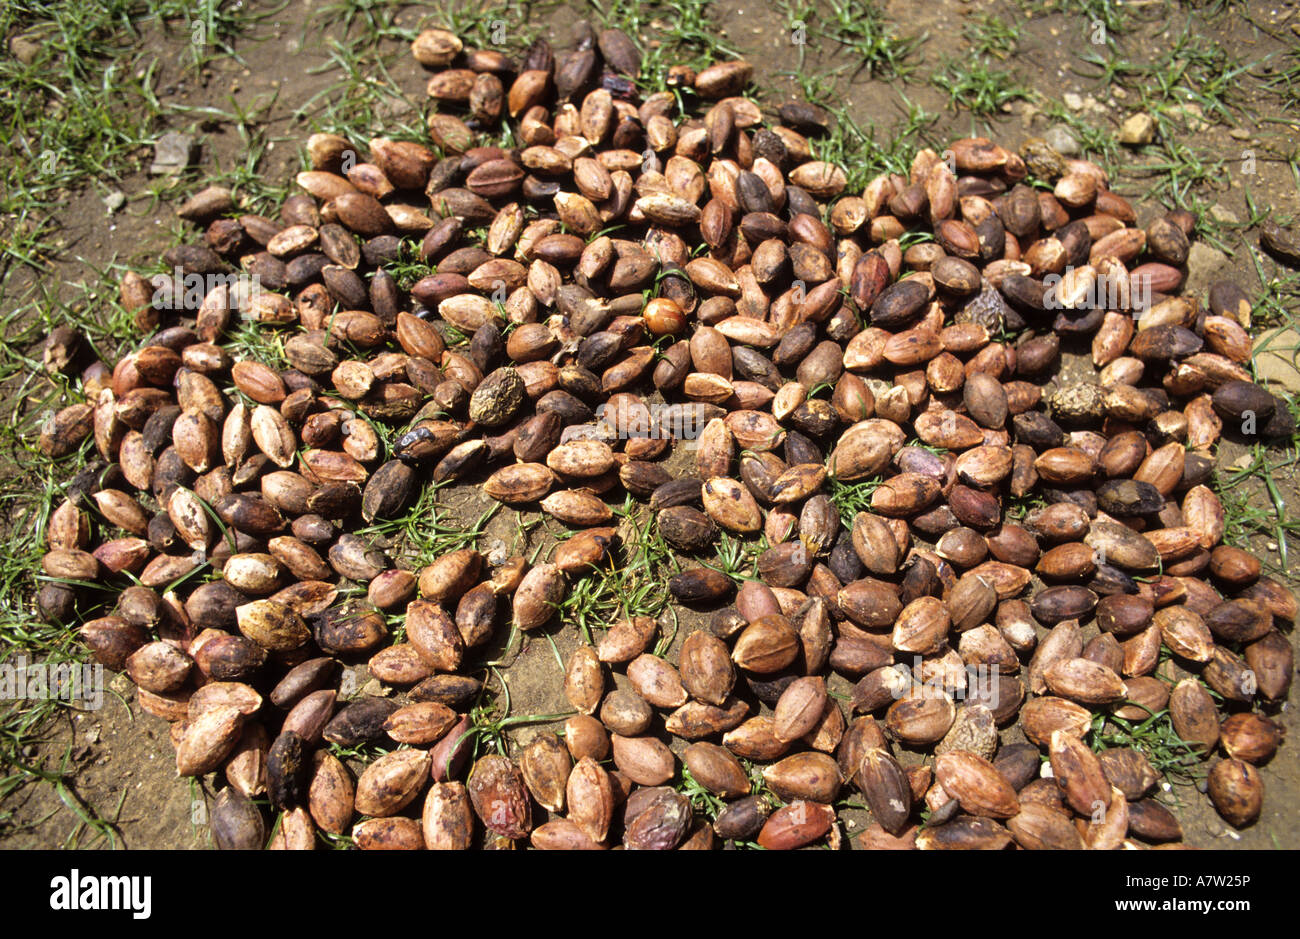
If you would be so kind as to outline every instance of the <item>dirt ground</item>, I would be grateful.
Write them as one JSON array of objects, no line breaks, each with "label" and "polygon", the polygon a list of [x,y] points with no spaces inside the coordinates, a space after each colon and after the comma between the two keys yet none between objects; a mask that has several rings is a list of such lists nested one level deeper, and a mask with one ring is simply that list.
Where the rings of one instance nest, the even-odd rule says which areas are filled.
[{"label": "dirt ground", "polygon": [[[859,122],[887,135],[906,115],[906,101],[942,115],[926,134],[936,144],[977,131],[1014,145],[1051,125],[1041,102],[1077,94],[1085,104],[1074,113],[1114,132],[1129,112],[1123,89],[1090,78],[1076,56],[1087,47],[1089,24],[1080,16],[981,2],[894,2],[885,5],[885,16],[905,34],[924,35],[910,81],[852,73],[853,59],[828,43],[809,42],[804,68],[845,67],[844,99]],[[176,777],[165,723],[138,710],[125,677],[116,676],[100,711],[62,711],[28,760],[48,766],[71,761],[77,797],[114,825],[116,843],[131,848],[186,848],[208,846],[199,785]],[[257,119],[272,143],[259,171],[288,181],[299,168],[299,143],[314,129],[312,119],[296,120],[293,113],[331,80],[327,46],[312,24],[321,2],[293,2],[234,46],[244,62],[218,57],[197,76],[176,66],[184,36],[150,38],[159,63],[159,101],[176,105],[262,108]],[[102,181],[68,195],[62,236],[65,246],[50,275],[69,285],[84,277],[85,263],[149,264],[175,241],[169,210],[197,188],[191,181],[165,193],[162,208],[149,195],[150,180],[141,172],[114,183],[128,198],[120,213],[105,214]],[[1294,125],[1257,120],[1237,126],[1215,125],[1188,130],[1200,146],[1222,153],[1231,170],[1201,192],[1205,199],[1241,219],[1250,217],[1245,191],[1280,216],[1300,213],[1296,181],[1282,158],[1296,146]],[[963,26],[973,15],[1011,11],[1021,20],[1022,33],[1016,54],[1002,64],[1042,97],[1014,102],[989,121],[947,108],[948,95],[926,78],[946,57],[964,54]],[[1227,828],[1198,793],[1188,793],[1179,812],[1189,844],[1203,848],[1300,848],[1300,723],[1292,706],[1277,713],[1291,740],[1262,772],[1267,794],[1259,823],[1238,834]],[[769,90],[769,105],[797,86],[788,73],[801,67],[785,13],[774,4],[730,0],[713,6],[724,40],[757,66],[756,81]],[[559,662],[578,642],[573,631],[552,627],[553,648],[543,635],[530,636],[523,649],[491,651],[506,656],[512,714],[567,712]],[[50,785],[28,784],[9,796],[10,823],[0,831],[0,847],[108,846],[85,827]],[[1285,52],[1287,45],[1233,16],[1219,17],[1211,28],[1204,14],[1139,2],[1129,5],[1139,46],[1158,50],[1189,22],[1244,59]],[[244,140],[230,122],[175,119],[175,127],[195,133],[202,147],[198,171],[244,159]],[[586,8],[539,4],[527,14],[560,49],[568,47],[572,20]],[[1250,254],[1257,237],[1252,231],[1244,240],[1232,233],[1221,276],[1234,278],[1253,294],[1258,282]],[[1253,15],[1298,45],[1296,4],[1250,4]],[[408,55],[400,54],[391,73],[416,108],[423,98],[424,72]],[[468,525],[490,502],[473,486],[446,492],[450,512]],[[1155,201],[1140,199],[1149,184],[1139,174],[1121,172],[1111,187],[1138,202],[1141,225],[1160,208]],[[520,522],[514,511],[502,511],[489,524],[480,548],[498,538],[511,544]],[[1286,117],[1275,95],[1240,102],[1261,116]],[[396,22],[406,27],[430,24],[437,18],[418,8],[404,11]],[[704,621],[704,613],[678,609],[680,638]],[[1290,505],[1300,498],[1294,471],[1275,480]],[[1247,148],[1259,154],[1255,174],[1248,177],[1234,170]],[[1279,565],[1277,551],[1262,538],[1257,546],[1268,564]],[[1120,148],[1120,166],[1139,166],[1144,160]],[[1244,451],[1225,444],[1222,459],[1229,465]],[[545,537],[544,527],[529,532],[530,548]],[[540,730],[530,727],[513,732],[521,742]],[[837,676],[831,690],[847,693],[850,684]],[[388,109],[393,119],[402,118],[402,105]],[[1082,360],[1067,357],[1067,368],[1079,367]],[[396,53],[405,44],[385,39]],[[849,827],[863,822],[849,814]]]}]

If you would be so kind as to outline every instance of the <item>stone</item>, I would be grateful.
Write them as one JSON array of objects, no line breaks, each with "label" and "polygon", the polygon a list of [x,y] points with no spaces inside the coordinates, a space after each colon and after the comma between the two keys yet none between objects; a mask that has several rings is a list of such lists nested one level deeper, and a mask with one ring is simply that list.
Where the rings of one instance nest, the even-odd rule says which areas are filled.
[{"label": "stone", "polygon": [[1137,112],[1128,117],[1121,126],[1118,139],[1123,144],[1131,146],[1138,146],[1148,144],[1154,139],[1155,129],[1155,121],[1150,115],[1144,112]]},{"label": "stone", "polygon": [[11,37],[9,44],[10,53],[23,65],[29,65],[33,63],[40,50],[40,45],[30,37],[22,34]]},{"label": "stone", "polygon": [[1071,157],[1080,155],[1080,144],[1073,130],[1064,124],[1057,124],[1048,128],[1044,134],[1044,140],[1058,152],[1064,156]]},{"label": "stone", "polygon": [[1082,382],[1060,388],[1049,397],[1049,406],[1056,420],[1072,423],[1086,422],[1098,419],[1104,415],[1104,392],[1098,384]]},{"label": "stone", "polygon": [[124,193],[119,190],[113,190],[103,197],[102,201],[109,215],[114,214],[122,208],[126,201],[126,197]]},{"label": "stone", "polygon": [[1300,393],[1300,333],[1291,328],[1274,328],[1261,333],[1254,343],[1253,350],[1257,374],[1260,381],[1274,384],[1291,393]]},{"label": "stone", "polygon": [[150,174],[155,175],[177,175],[190,165],[193,157],[194,142],[192,137],[172,131],[164,134],[154,143],[154,159],[150,167]]},{"label": "stone", "polygon": [[1223,205],[1216,203],[1209,210],[1209,214],[1213,219],[1221,224],[1225,224],[1232,225],[1239,224],[1239,217],[1232,211]]},{"label": "stone", "polygon": [[981,705],[969,705],[959,711],[952,727],[935,749],[936,755],[959,751],[973,752],[987,760],[992,760],[996,753],[999,741],[995,721],[988,707]]},{"label": "stone", "polygon": [[1062,99],[1067,108],[1076,111],[1082,110],[1084,106],[1084,100],[1082,96],[1074,92],[1067,92],[1063,94]]},{"label": "stone", "polygon": [[1166,110],[1166,115],[1183,123],[1189,131],[1200,132],[1209,129],[1209,123],[1204,120],[1204,111],[1200,106],[1194,103],[1187,103],[1174,106]]},{"label": "stone", "polygon": [[1221,274],[1229,265],[1229,259],[1224,253],[1200,241],[1195,241],[1191,246],[1186,264],[1187,270],[1187,278],[1182,291],[1185,296],[1200,296],[1208,289],[1209,285],[1219,279]]}]

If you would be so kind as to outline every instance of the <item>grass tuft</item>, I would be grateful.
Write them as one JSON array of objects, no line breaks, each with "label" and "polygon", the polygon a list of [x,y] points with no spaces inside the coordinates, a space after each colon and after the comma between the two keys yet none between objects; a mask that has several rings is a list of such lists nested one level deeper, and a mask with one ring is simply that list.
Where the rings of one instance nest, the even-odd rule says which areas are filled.
[{"label": "grass tuft", "polygon": [[660,647],[667,649],[676,633],[677,617],[669,602],[666,582],[680,570],[680,565],[658,531],[651,513],[628,497],[617,513],[622,517],[620,560],[612,551],[602,563],[580,578],[574,578],[574,584],[559,609],[564,626],[575,626],[588,644],[593,643],[596,630],[608,629],[618,619],[645,616],[658,620],[667,615],[671,623],[671,631],[660,639]]}]

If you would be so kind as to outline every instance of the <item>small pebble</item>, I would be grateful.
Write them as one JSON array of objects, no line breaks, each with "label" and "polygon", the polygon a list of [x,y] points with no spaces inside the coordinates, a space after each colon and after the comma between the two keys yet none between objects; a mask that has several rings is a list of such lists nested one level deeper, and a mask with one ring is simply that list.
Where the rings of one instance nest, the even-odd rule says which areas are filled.
[{"label": "small pebble", "polygon": [[1080,152],[1080,146],[1078,138],[1068,126],[1061,124],[1057,124],[1048,128],[1044,134],[1044,140],[1058,152],[1064,156],[1077,156]]},{"label": "small pebble", "polygon": [[1155,121],[1150,115],[1143,112],[1138,112],[1126,119],[1120,129],[1118,137],[1120,143],[1131,146],[1138,146],[1150,143],[1154,139],[1155,131]]},{"label": "small pebble", "polygon": [[155,175],[177,175],[189,166],[193,158],[194,142],[193,137],[175,132],[167,132],[157,139],[154,146],[154,159],[150,167],[150,174]]}]

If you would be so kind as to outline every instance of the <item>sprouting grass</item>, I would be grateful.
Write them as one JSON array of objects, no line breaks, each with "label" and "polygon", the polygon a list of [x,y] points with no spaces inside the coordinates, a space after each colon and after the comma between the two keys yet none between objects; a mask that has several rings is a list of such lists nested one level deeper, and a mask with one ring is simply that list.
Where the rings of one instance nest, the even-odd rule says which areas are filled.
[{"label": "sprouting grass", "polygon": [[1024,496],[1012,496],[1007,499],[1006,508],[1007,517],[1017,522],[1022,520],[1031,510],[1047,506],[1045,499],[1038,492],[1032,492]]},{"label": "sprouting grass", "polygon": [[963,33],[972,52],[977,55],[994,57],[1000,60],[1005,60],[1016,51],[1020,38],[1020,24],[1013,19],[1007,19],[991,14],[977,14],[969,19],[963,28]]},{"label": "sprouting grass", "polygon": [[715,559],[711,561],[702,561],[703,566],[719,571],[738,583],[748,580],[759,580],[758,558],[768,547],[766,536],[748,540],[723,532],[720,536]]},{"label": "sprouting grass", "polygon": [[367,765],[384,755],[386,751],[379,746],[371,743],[363,743],[347,746],[326,741],[325,747],[333,756],[343,762]]},{"label": "sprouting grass", "polygon": [[676,791],[687,797],[695,815],[704,817],[711,823],[716,820],[718,816],[726,806],[726,801],[712,792],[697,781],[684,765],[681,770],[681,778],[675,787]]},{"label": "sprouting grass", "polygon": [[198,169],[193,167],[186,173],[195,177],[195,186],[221,185],[231,190],[237,205],[247,212],[274,213],[291,192],[288,181],[275,179],[265,171],[263,164],[271,146],[292,138],[269,138],[264,120],[278,100],[279,89],[271,93],[261,96],[248,106],[241,106],[232,96],[228,98],[228,111],[215,107],[177,107],[176,111],[195,118],[218,121],[235,127],[241,142],[236,159],[228,166],[220,165],[220,155],[215,153],[213,159],[219,163],[214,169],[205,167],[201,184],[197,177]]},{"label": "sprouting grass", "polygon": [[1143,73],[1144,81],[1138,88],[1145,106],[1168,111],[1191,105],[1197,105],[1207,120],[1232,121],[1231,99],[1239,87],[1243,76],[1260,63],[1240,63],[1217,42],[1208,38],[1189,21],[1183,31]]},{"label": "sprouting grass", "polygon": [[[35,445],[43,418],[71,400],[83,400],[79,378],[45,373],[38,351],[28,352],[58,323],[80,328],[96,354],[107,359],[132,332],[130,317],[116,302],[115,269],[110,265],[77,287],[70,287],[61,303],[43,279],[25,301],[5,313],[0,324],[7,341],[0,345],[0,388],[5,389],[7,404],[0,416],[0,452],[5,456],[6,472],[0,480],[0,511],[9,527],[0,547],[0,661],[12,664],[17,656],[49,664],[84,661],[85,653],[72,629],[44,622],[35,600],[36,576],[46,549],[45,534],[51,513],[62,500],[68,483],[93,452],[88,442],[69,456],[55,461],[42,455]],[[78,821],[65,846],[76,846],[88,830],[103,843],[115,844],[114,821],[101,817],[77,795],[67,752],[60,758],[28,756],[28,749],[39,742],[51,719],[68,704],[51,697],[7,702],[0,718],[0,760],[7,768],[0,780],[0,799],[33,782],[52,786],[60,802]],[[83,589],[78,601],[78,620],[92,617],[107,595]],[[12,818],[0,814],[0,827],[11,827]]]},{"label": "sprouting grass", "polygon": [[315,28],[328,24],[338,24],[347,32],[367,35],[375,39],[394,38],[408,41],[416,35],[414,29],[404,29],[396,26],[396,16],[406,4],[389,2],[385,0],[332,0],[321,8]]},{"label": "sprouting grass", "polygon": [[1119,34],[1127,30],[1130,25],[1128,13],[1123,7],[1121,0],[1020,0],[1025,9],[1038,13],[1060,13],[1070,18],[1084,21],[1090,33],[1096,33],[1096,25],[1100,24],[1105,30],[1100,34],[1105,42],[1111,42],[1113,38],[1112,34]]},{"label": "sprouting grass", "polygon": [[[670,3],[659,0],[589,0],[600,24],[607,28],[620,28],[637,47],[642,56],[640,74],[634,77],[639,88],[647,94],[665,90],[668,67],[675,65],[688,65],[698,70],[712,63],[740,57],[740,52],[725,41],[721,28],[713,19],[710,0],[680,0]],[[674,88],[682,105],[686,104],[690,89]]]},{"label": "sprouting grass", "polygon": [[474,545],[483,533],[487,524],[501,507],[500,503],[494,502],[471,524],[450,516],[438,499],[439,491],[449,483],[425,485],[415,502],[398,518],[379,521],[357,532],[359,537],[370,538],[380,536],[390,539],[395,560],[401,558],[410,569],[422,568],[444,554]]},{"label": "sprouting grass", "polygon": [[1116,158],[1119,151],[1119,145],[1115,135],[1110,129],[1099,122],[1085,120],[1069,110],[1059,101],[1049,98],[1041,98],[1038,104],[1046,115],[1055,123],[1067,125],[1079,142],[1083,156],[1094,159],[1109,173],[1113,173]]},{"label": "sprouting grass", "polygon": [[864,126],[852,115],[839,86],[839,77],[843,69],[820,74],[802,70],[778,73],[795,81],[806,101],[818,103],[833,119],[828,133],[811,141],[817,158],[840,166],[846,172],[846,192],[860,192],[873,177],[884,172],[908,173],[916,150],[923,146],[938,146],[929,133],[940,117],[901,96],[905,110],[893,127],[882,128],[869,121]]},{"label": "sprouting grass", "polygon": [[205,0],[196,4],[175,0],[106,0],[100,3],[14,1],[0,6],[0,36],[26,36],[34,45],[34,57],[27,64],[7,51],[0,59],[0,150],[11,180],[0,196],[0,276],[16,265],[42,267],[58,247],[49,214],[65,203],[67,192],[90,184],[103,193],[140,162],[143,147],[153,139],[165,111],[154,91],[158,61],[143,38],[157,30],[174,36],[183,30],[190,38],[181,60],[190,68],[199,68],[214,54],[230,55],[232,40],[277,12],[280,6],[257,9]]},{"label": "sprouting grass", "polygon": [[561,619],[565,626],[574,625],[588,643],[592,643],[597,630],[607,629],[619,619],[643,616],[658,620],[667,613],[673,626],[660,639],[659,648],[667,649],[675,635],[677,621],[665,583],[680,570],[680,565],[659,533],[652,514],[628,495],[623,506],[616,511],[623,521],[620,530],[622,545],[618,552],[609,552],[602,562],[580,578],[574,578],[573,586],[560,606]]},{"label": "sprouting grass", "polygon": [[384,55],[378,46],[360,37],[346,40],[332,38],[327,41],[328,62],[310,73],[338,76],[309,99],[294,112],[295,121],[305,121],[312,130],[338,134],[352,141],[366,141],[381,131],[392,139],[427,141],[421,106],[393,78],[389,69],[400,53],[393,51]]},{"label": "sprouting grass", "polygon": [[1157,117],[1157,124],[1160,128],[1158,142],[1146,148],[1156,156],[1155,162],[1132,165],[1126,169],[1131,175],[1154,179],[1144,198],[1157,199],[1170,206],[1187,206],[1194,189],[1219,181],[1225,176],[1225,165],[1222,158],[1216,158],[1211,150],[1198,148],[1186,142],[1185,136],[1169,133],[1162,117]]},{"label": "sprouting grass", "polygon": [[1195,129],[1199,121],[1231,123],[1241,113],[1241,89],[1247,76],[1267,62],[1267,57],[1253,62],[1240,62],[1220,44],[1207,37],[1190,19],[1179,34],[1160,46],[1160,53],[1144,62],[1117,50],[1091,48],[1078,55],[1079,60],[1096,71],[1083,73],[1095,79],[1101,88],[1119,84],[1137,97],[1131,107],[1146,110],[1159,120],[1164,117],[1173,127],[1161,127],[1161,131]]},{"label": "sprouting grass", "polygon": [[805,0],[787,0],[783,4],[793,41],[799,46],[800,70],[804,70],[804,55],[810,37],[819,37],[835,43],[834,54],[845,60],[851,77],[863,74],[873,77],[905,77],[916,68],[909,60],[924,41],[926,36],[902,36],[884,16],[881,6],[872,0],[826,0],[816,3]]},{"label": "sprouting grass", "polygon": [[1094,752],[1115,748],[1131,748],[1143,754],[1157,773],[1173,786],[1189,786],[1204,778],[1207,772],[1203,758],[1196,748],[1179,737],[1175,730],[1168,709],[1153,713],[1140,721],[1130,721],[1111,715],[1100,714],[1095,717],[1088,735]]},{"label": "sprouting grass", "polygon": [[[452,30],[469,46],[484,48],[496,48],[506,52],[525,49],[538,34],[538,28],[530,23],[534,13],[555,6],[554,2],[543,3],[532,0],[517,2],[482,3],[472,0],[444,0],[432,6],[422,25],[437,25]],[[351,3],[381,6],[383,0],[347,0]]]},{"label": "sprouting grass", "polygon": [[846,528],[852,529],[853,520],[860,511],[870,511],[872,495],[884,480],[878,475],[865,480],[844,482],[828,474],[829,495]]},{"label": "sprouting grass", "polygon": [[223,338],[223,344],[234,358],[255,361],[274,369],[282,369],[288,366],[284,351],[284,341],[290,334],[288,330],[279,330],[251,321],[241,320],[234,323]]},{"label": "sprouting grass", "polygon": [[[0,755],[4,764],[12,769],[0,777],[0,805],[12,792],[33,781],[41,781],[52,786],[61,803],[76,818],[77,823],[63,840],[63,849],[118,847],[117,820],[128,792],[124,787],[115,809],[109,817],[99,814],[78,795],[75,788],[76,771],[71,765],[72,746],[68,744],[55,769],[30,764],[21,754],[20,748],[36,736],[48,716],[46,709],[11,707],[0,719]],[[0,831],[15,829],[19,826],[12,817],[12,811],[0,811]],[[26,827],[35,827],[51,816],[31,821]],[[83,842],[83,837],[88,831],[91,839]]]},{"label": "sprouting grass", "polygon": [[323,847],[333,850],[355,850],[355,843],[350,835],[344,834],[337,835],[317,828],[316,833],[318,843]]},{"label": "sprouting grass", "polygon": [[1274,565],[1266,556],[1265,565],[1288,577],[1292,577],[1290,562],[1292,542],[1300,549],[1300,518],[1295,515],[1278,486],[1276,479],[1294,472],[1300,459],[1297,455],[1297,442],[1293,439],[1287,449],[1280,452],[1257,443],[1251,448],[1249,461],[1240,469],[1220,470],[1216,472],[1212,487],[1223,505],[1225,516],[1224,543],[1249,549],[1253,538],[1266,537],[1276,543],[1280,565]]},{"label": "sprouting grass", "polygon": [[952,59],[932,77],[932,84],[949,94],[949,104],[955,109],[963,108],[978,116],[987,116],[1000,112],[1003,106],[1015,100],[1027,98],[1030,92],[1027,87],[1019,84],[1003,65],[990,62],[986,56],[972,59]]},{"label": "sprouting grass", "polygon": [[[1296,328],[1300,319],[1300,272],[1293,272],[1271,263],[1271,271],[1266,269],[1265,263],[1257,252],[1247,252],[1253,263],[1260,285],[1260,290],[1253,306],[1252,317],[1255,323],[1264,326],[1286,326]],[[1277,218],[1266,210],[1262,215],[1257,208],[1249,189],[1245,193],[1253,221],[1266,215]]]},{"label": "sprouting grass", "polygon": [[471,725],[456,742],[457,749],[467,741],[472,741],[471,759],[476,759],[486,748],[500,755],[508,755],[509,740],[508,732],[511,728],[562,721],[576,712],[536,715],[510,715],[511,703],[509,687],[503,676],[493,667],[489,671],[500,688],[500,692],[492,691],[486,682],[476,702],[470,710]]},{"label": "sprouting grass", "polygon": [[1289,100],[1293,100],[1300,85],[1300,50],[1290,49],[1281,59],[1274,63],[1269,63],[1268,70],[1262,78],[1265,87]]},{"label": "sprouting grass", "polygon": [[879,173],[888,172],[907,174],[916,151],[920,146],[933,144],[929,129],[938,121],[939,116],[926,111],[921,106],[904,100],[907,110],[903,117],[882,135],[883,139],[877,140],[877,128],[870,124],[864,129],[845,112],[837,113],[836,127],[829,139],[818,147],[823,159],[842,163],[851,182],[864,184]]},{"label": "sprouting grass", "polygon": [[[683,764],[680,773],[680,777],[672,787],[679,793],[687,797],[695,817],[701,817],[712,824],[727,806],[728,802],[703,786]],[[760,769],[746,760],[739,761],[750,777],[751,787],[751,794],[761,796],[772,806],[778,806],[783,803],[767,787]],[[764,850],[754,841],[735,841],[730,843],[736,848],[742,850]]]},{"label": "sprouting grass", "polygon": [[392,262],[385,265],[385,270],[392,275],[400,290],[407,291],[418,281],[429,274],[432,270],[431,266],[419,257],[419,245],[413,240],[402,240],[398,255]]}]

